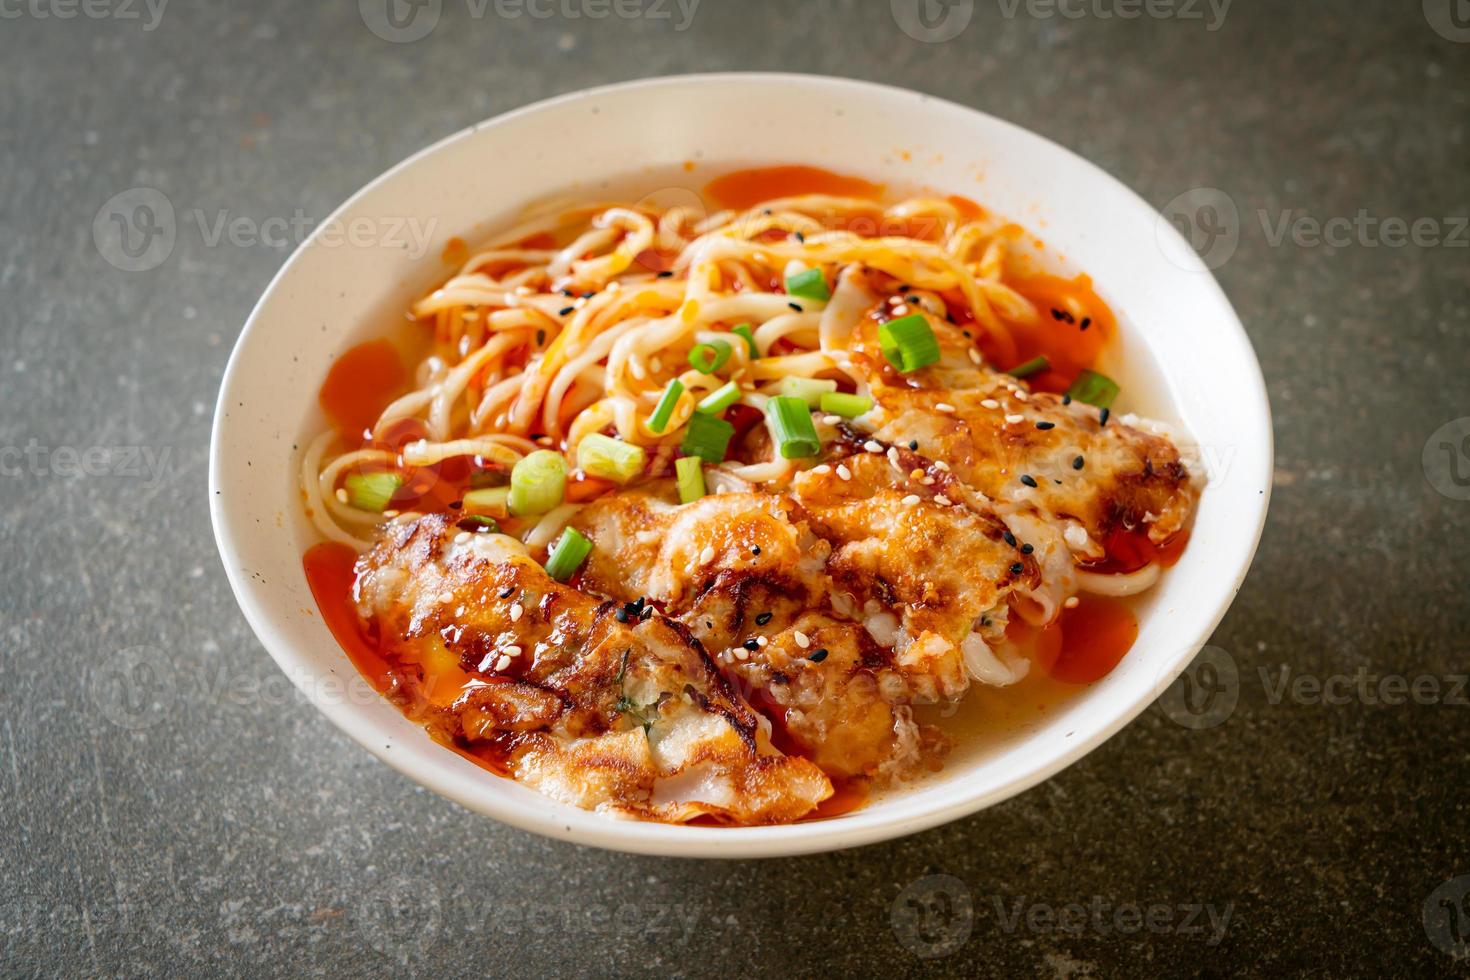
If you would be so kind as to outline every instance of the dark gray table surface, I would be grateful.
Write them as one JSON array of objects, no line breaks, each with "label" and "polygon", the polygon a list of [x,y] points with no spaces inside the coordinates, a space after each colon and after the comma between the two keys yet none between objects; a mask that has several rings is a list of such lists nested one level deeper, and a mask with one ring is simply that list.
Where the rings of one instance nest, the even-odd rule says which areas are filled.
[{"label": "dark gray table surface", "polygon": [[[1470,930],[1465,672],[1470,669],[1470,444],[1450,422],[1470,416],[1470,5],[1466,1],[1154,3],[1107,0],[935,2],[922,23],[917,2],[697,2],[687,25],[676,4],[621,2],[642,16],[593,19],[599,0],[501,4],[448,0],[427,38],[390,43],[366,27],[384,3],[7,0],[0,4],[0,673],[0,974],[888,974],[1104,976],[1254,973],[1442,974],[1466,969],[1449,955]],[[1212,642],[1238,702],[1221,724],[1199,730],[1177,711],[1151,710],[1079,764],[1010,802],[933,832],[855,851],[779,861],[717,863],[630,857],[551,842],[463,811],[381,765],[273,679],[279,674],[240,616],[212,544],[204,484],[213,401],[234,337],[286,250],[210,239],[191,217],[322,217],[370,177],[430,142],[504,109],[593,84],[655,74],[727,69],[782,69],[856,76],[923,90],[1017,121],[1090,157],[1161,208],[1188,191],[1220,207],[1193,216],[1240,239],[1217,273],[1251,333],[1271,392],[1277,442],[1276,497],[1255,568]],[[159,189],[180,214],[173,253],[154,268],[129,272],[104,260],[109,199],[136,186]],[[164,658],[174,675],[132,706],[112,703],[117,666],[139,649]],[[1382,695],[1417,680],[1419,697],[1391,705]]]}]

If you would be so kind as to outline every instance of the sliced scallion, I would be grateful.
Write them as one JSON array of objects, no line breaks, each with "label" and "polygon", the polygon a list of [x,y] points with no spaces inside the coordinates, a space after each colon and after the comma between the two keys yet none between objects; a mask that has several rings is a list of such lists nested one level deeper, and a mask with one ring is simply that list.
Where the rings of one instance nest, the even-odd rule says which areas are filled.
[{"label": "sliced scallion", "polygon": [[509,515],[509,507],[508,500],[511,488],[504,486],[472,490],[464,494],[461,505],[466,513],[487,515],[501,519]]},{"label": "sliced scallion", "polygon": [[568,527],[564,532],[549,555],[545,568],[548,575],[558,582],[566,582],[581,566],[592,550],[592,542],[575,529]]},{"label": "sliced scallion", "polygon": [[689,351],[688,362],[692,368],[704,374],[714,374],[722,368],[732,355],[732,347],[724,341],[717,340],[706,343],[698,343]]},{"label": "sliced scallion", "polygon": [[550,450],[537,450],[518,461],[512,470],[508,504],[510,514],[517,516],[537,516],[548,512],[563,502],[568,469],[565,459],[560,453]]},{"label": "sliced scallion", "polygon": [[849,418],[861,415],[872,409],[874,403],[870,397],[853,394],[834,392],[822,394],[819,401],[819,407],[823,412]]},{"label": "sliced scallion", "polygon": [[786,292],[791,296],[823,302],[829,301],[831,293],[821,269],[809,268],[792,275],[788,275],[785,280]]},{"label": "sliced scallion", "polygon": [[695,414],[690,418],[681,447],[682,452],[688,456],[696,456],[710,463],[718,463],[723,461],[730,441],[734,434],[734,426],[723,420],[707,414]]},{"label": "sliced scallion", "polygon": [[688,503],[701,498],[707,493],[703,472],[703,460],[697,456],[686,456],[678,459],[675,464],[677,485],[681,503]]},{"label": "sliced scallion", "polygon": [[657,434],[662,434],[666,428],[672,416],[676,406],[685,389],[683,384],[677,379],[673,379],[668,384],[655,408],[653,413],[648,422],[648,429]]},{"label": "sliced scallion", "polygon": [[741,391],[738,382],[730,381],[711,392],[697,403],[695,409],[697,413],[708,415],[716,415],[732,405],[740,399]]},{"label": "sliced scallion", "polygon": [[880,325],[879,330],[880,345],[885,358],[901,373],[908,373],[937,362],[941,359],[940,347],[932,329],[925,318],[919,314],[911,314]]},{"label": "sliced scallion", "polygon": [[836,380],[803,378],[789,375],[782,378],[778,390],[781,396],[799,398],[812,408],[817,407],[823,394],[837,392],[837,384]]},{"label": "sliced scallion", "polygon": [[626,483],[642,472],[647,459],[645,450],[641,447],[624,442],[599,433],[594,433],[583,438],[577,448],[577,464],[586,474],[620,483]]},{"label": "sliced scallion", "polygon": [[742,338],[746,343],[751,359],[759,359],[761,355],[755,340],[751,324],[746,323],[735,326],[730,332]]},{"label": "sliced scallion", "polygon": [[378,513],[383,512],[388,506],[393,496],[403,484],[403,478],[397,473],[384,471],[348,474],[344,482],[344,488],[350,505],[356,509]]},{"label": "sliced scallion", "polygon": [[1072,399],[1101,408],[1109,408],[1120,391],[1119,385],[1109,377],[1090,370],[1083,370],[1065,393]]},{"label": "sliced scallion", "polygon": [[1022,379],[1050,368],[1050,362],[1048,357],[1042,355],[1031,359],[1013,368],[1007,373],[1016,378]]},{"label": "sliced scallion", "polygon": [[767,418],[781,456],[787,459],[815,457],[820,452],[821,444],[814,427],[807,403],[799,398],[788,396],[778,396],[770,399],[767,405]]}]

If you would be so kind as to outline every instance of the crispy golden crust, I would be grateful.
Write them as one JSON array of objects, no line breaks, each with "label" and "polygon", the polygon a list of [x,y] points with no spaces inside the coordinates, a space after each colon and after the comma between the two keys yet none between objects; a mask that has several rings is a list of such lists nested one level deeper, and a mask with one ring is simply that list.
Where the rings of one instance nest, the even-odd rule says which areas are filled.
[{"label": "crispy golden crust", "polygon": [[902,445],[917,443],[918,454],[945,462],[960,481],[1001,505],[1034,507],[1052,521],[1076,520],[1099,543],[1115,530],[1144,527],[1156,543],[1186,527],[1200,491],[1177,448],[1167,439],[1111,418],[1105,422],[1098,408],[1077,402],[1065,405],[1061,396],[1028,391],[1023,381],[971,364],[967,354],[970,344],[953,328],[937,330],[945,357],[942,363],[906,376],[897,376],[868,350],[854,358],[854,363],[867,366],[877,408],[872,418],[877,439]]},{"label": "crispy golden crust", "polygon": [[613,600],[600,601],[550,579],[514,540],[497,535],[458,535],[441,514],[390,526],[384,541],[359,563],[359,601],[409,663],[432,664],[446,655],[469,676],[461,694],[450,705],[426,707],[443,733],[470,743],[496,740],[515,776],[569,803],[674,821],[707,815],[737,823],[783,822],[799,818],[832,792],[828,779],[807,760],[784,756],[771,745],[748,704],[733,691],[686,628],[650,611],[630,616]]}]

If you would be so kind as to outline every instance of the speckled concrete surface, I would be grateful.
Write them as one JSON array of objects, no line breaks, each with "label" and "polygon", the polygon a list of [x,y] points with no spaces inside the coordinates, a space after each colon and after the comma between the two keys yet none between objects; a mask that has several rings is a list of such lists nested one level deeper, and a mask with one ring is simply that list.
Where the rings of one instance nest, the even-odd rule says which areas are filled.
[{"label": "speckled concrete surface", "polygon": [[[642,17],[593,19],[599,0],[527,5],[446,0],[431,33],[409,44],[381,39],[383,4],[24,0],[0,5],[0,558],[0,974],[44,974],[967,974],[1033,975],[1441,974],[1465,969],[1448,955],[1470,930],[1466,790],[1470,711],[1457,679],[1470,668],[1470,445],[1450,422],[1470,416],[1470,144],[1470,14],[1462,0],[1378,3],[1035,0],[685,3],[620,3]],[[1198,229],[1226,231],[1219,274],[1259,350],[1277,417],[1278,490],[1257,565],[1215,638],[1214,681],[1236,705],[1206,728],[1177,706],[1149,712],[1085,761],[1011,802],[934,832],[852,852],[770,863],[701,863],[626,857],[547,842],[459,810],[377,763],[285,688],[236,608],[213,546],[203,491],[212,401],[234,336],[285,250],[218,242],[180,218],[174,250],[158,267],[131,273],[106,262],[109,198],[136,186],[158,187],[181,214],[319,218],[387,165],[470,122],[561,91],[644,75],[742,67],[855,75],[929,91],[1023,123],[1095,160],[1162,208],[1187,191]],[[116,670],[140,647],[173,670],[117,703]],[[1397,705],[1381,677],[1431,678]]]}]

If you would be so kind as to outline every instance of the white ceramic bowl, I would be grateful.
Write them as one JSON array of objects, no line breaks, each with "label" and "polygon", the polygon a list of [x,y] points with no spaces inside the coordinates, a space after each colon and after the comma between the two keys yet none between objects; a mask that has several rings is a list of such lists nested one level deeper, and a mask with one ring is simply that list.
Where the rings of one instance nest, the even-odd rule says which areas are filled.
[{"label": "white ceramic bowl", "polygon": [[[503,115],[444,140],[390,170],[342,205],[328,231],[365,227],[385,241],[353,246],[317,234],[298,249],[264,293],[231,354],[217,406],[210,467],[210,504],[218,545],[239,603],[260,640],[296,684],[337,725],[388,764],[455,802],[518,827],[575,842],[641,853],[735,858],[834,850],[911,833],[978,811],[1033,786],[1089,752],[1142,711],[1186,667],[1228,609],[1254,554],[1268,504],[1272,463],[1269,408],[1258,364],[1239,321],[1209,272],[1151,207],[1097,167],[1035,134],[971,109],[908,91],[834,78],[763,74],[724,74],[653,79],[571,94]],[[686,160],[698,163],[692,182],[738,166],[800,162],[898,185],[920,184],[968,196],[1040,234],[1071,266],[1090,273],[1121,320],[1129,364],[1153,365],[1159,379],[1143,407],[1185,425],[1218,465],[1202,498],[1190,546],[1144,606],[1137,644],[1117,669],[1023,738],[987,755],[950,765],[940,777],[835,819],[782,826],[728,829],[617,821],[565,806],[483,770],[437,744],[364,685],[318,616],[300,564],[314,537],[301,506],[293,446],[321,428],[316,392],[334,355],[399,320],[410,300],[445,274],[438,255],[451,235],[474,241],[536,199],[571,190],[596,197],[601,183],[678,172]],[[411,217],[432,230],[432,247],[418,259],[391,238],[393,222]]]}]

